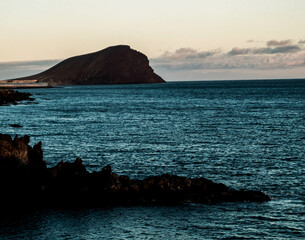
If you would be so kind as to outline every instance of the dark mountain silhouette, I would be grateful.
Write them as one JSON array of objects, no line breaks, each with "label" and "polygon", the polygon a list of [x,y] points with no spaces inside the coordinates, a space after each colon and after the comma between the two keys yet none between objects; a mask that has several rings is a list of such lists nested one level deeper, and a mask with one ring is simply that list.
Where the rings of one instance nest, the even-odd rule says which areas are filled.
[{"label": "dark mountain silhouette", "polygon": [[154,73],[153,69],[149,65],[149,60],[145,55],[125,45],[120,45],[116,46],[113,46],[97,52],[69,58],[61,62],[49,69],[41,73],[27,77],[19,78],[20,79],[35,79],[41,82],[46,82],[52,85],[71,85],[116,84],[156,83],[163,83],[165,82],[161,77]]}]

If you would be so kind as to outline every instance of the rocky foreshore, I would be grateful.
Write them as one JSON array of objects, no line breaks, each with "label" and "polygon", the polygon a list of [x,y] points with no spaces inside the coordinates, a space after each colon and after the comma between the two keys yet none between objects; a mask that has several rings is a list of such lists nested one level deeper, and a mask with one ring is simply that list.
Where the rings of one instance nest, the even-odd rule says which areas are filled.
[{"label": "rocky foreshore", "polygon": [[270,201],[270,197],[259,191],[243,191],[233,190],[221,183],[216,183],[204,178],[190,178],[167,174],[149,177],[143,180],[134,180],[124,175],[119,175],[113,172],[110,166],[105,166],[102,170],[91,173],[87,171],[80,158],[71,163],[62,161],[52,168],[47,168],[43,158],[42,144],[40,142],[32,147],[29,144],[30,136],[16,137],[13,140],[10,135],[0,134],[0,185],[2,200],[1,208],[4,209],[12,208],[17,209],[36,207],[42,208],[53,207],[102,207],[110,205],[137,205],[180,204],[185,202],[202,203],[233,202],[241,201],[258,202]]},{"label": "rocky foreshore", "polygon": [[24,93],[16,91],[9,89],[4,88],[0,88],[0,106],[3,105],[16,104],[21,101],[28,100],[33,100],[30,96],[32,95],[29,93]]}]

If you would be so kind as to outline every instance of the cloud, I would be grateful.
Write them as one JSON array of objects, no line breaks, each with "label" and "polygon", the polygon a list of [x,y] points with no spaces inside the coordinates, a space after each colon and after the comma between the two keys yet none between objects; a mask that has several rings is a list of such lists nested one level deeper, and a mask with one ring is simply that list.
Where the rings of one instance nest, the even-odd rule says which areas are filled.
[{"label": "cloud", "polygon": [[285,46],[282,46],[270,49],[270,51],[268,48],[268,52],[269,50],[271,54],[280,53],[293,53],[303,50],[297,45],[289,45]]},{"label": "cloud", "polygon": [[252,51],[253,54],[270,54],[287,53],[293,53],[303,50],[297,45],[289,45],[287,46],[283,46],[272,48],[268,47],[264,48],[254,48]]},{"label": "cloud", "polygon": [[180,48],[173,52],[165,51],[161,56],[156,58],[150,59],[152,66],[162,70],[166,70],[175,71],[186,70],[191,71],[204,68],[210,68],[209,63],[211,58],[217,58],[217,55],[222,55],[220,49],[216,49],[207,51],[200,51],[190,48]]},{"label": "cloud", "polygon": [[216,56],[221,53],[220,49],[205,51],[200,51],[190,48],[180,48],[173,52],[165,51],[161,56],[156,58],[150,59],[150,63],[155,67],[162,70],[178,71],[183,70],[187,70],[191,71],[208,67],[211,58],[217,58]]},{"label": "cloud", "polygon": [[250,39],[246,41],[246,43],[251,44],[258,44],[256,43],[260,44],[265,42],[264,41],[254,40],[255,39]]},{"label": "cloud", "polygon": [[26,61],[8,62],[0,62],[0,68],[1,70],[9,68],[16,68],[14,67],[23,68],[33,69],[37,68],[40,69],[45,67],[46,66],[54,65],[55,64],[59,62],[61,60],[36,60],[34,61]]},{"label": "cloud", "polygon": [[[247,76],[247,72],[251,73],[253,78],[257,72],[261,79],[265,71],[267,77],[278,78],[282,76],[277,73],[292,74],[291,77],[296,77],[305,76],[305,49],[303,45],[305,41],[301,40],[295,45],[292,40],[283,40],[281,41],[273,40],[265,42],[265,47],[251,47],[247,48],[239,47],[234,47],[229,51],[213,50],[201,51],[190,48],[181,48],[171,52],[168,51],[156,58],[150,59],[151,66],[155,69],[156,72],[167,79],[213,79],[213,76],[218,79],[232,78],[232,76],[238,76],[239,73],[243,73],[239,76]],[[247,43],[257,44],[261,45],[262,42],[250,40]]]},{"label": "cloud", "polygon": [[232,50],[228,52],[228,55],[235,56],[235,55],[258,54],[269,54],[288,53],[293,53],[301,51],[302,49],[300,46],[296,45],[289,45],[287,46],[281,46],[273,48],[269,47],[261,48],[240,48],[236,47],[232,49]]},{"label": "cloud", "polygon": [[297,43],[300,45],[301,45],[305,44],[305,40],[301,40]]},{"label": "cloud", "polygon": [[233,48],[230,52],[229,50],[228,55],[233,55],[231,56],[238,55],[242,55],[249,54],[251,52],[251,48],[240,48],[237,47]]},{"label": "cloud", "polygon": [[43,60],[39,61],[29,61],[9,62],[0,62],[0,79],[4,80],[7,79],[13,78],[22,77],[35,74],[45,70],[56,64],[60,62],[60,60]]},{"label": "cloud", "polygon": [[[230,51],[226,54],[233,56],[240,55],[244,55],[248,54],[252,55],[257,54],[275,54],[284,53],[282,54],[289,53],[294,53],[299,52],[303,50],[302,43],[304,45],[305,41],[301,40],[297,44],[293,44],[293,40],[287,39],[289,40],[283,40],[279,41],[275,40],[271,40],[266,42],[266,47],[262,47],[258,48],[255,47],[251,48],[243,48],[235,47]],[[253,43],[256,41],[252,40],[248,40],[247,43]]]},{"label": "cloud", "polygon": [[163,54],[162,54],[161,58],[168,59],[195,59],[206,58],[214,55],[220,52],[220,50],[219,49],[207,51],[198,51],[194,49],[190,48],[181,48],[172,53],[168,51],[167,51]]},{"label": "cloud", "polygon": [[285,46],[290,45],[292,44],[292,40],[288,39],[286,40],[280,40],[282,41],[273,40],[267,41],[266,45],[269,47],[276,46]]},{"label": "cloud", "polygon": [[151,65],[158,71],[188,71],[192,72],[218,70],[247,69],[256,70],[285,69],[297,67],[305,67],[305,53],[304,49],[300,44],[290,45],[284,45],[287,44],[292,44],[291,40],[278,41],[272,40],[268,44],[272,41],[273,47],[262,47],[244,48],[236,47],[227,52],[224,52],[219,50],[198,51],[191,48],[180,48],[173,52],[167,52],[156,58],[150,59]]}]

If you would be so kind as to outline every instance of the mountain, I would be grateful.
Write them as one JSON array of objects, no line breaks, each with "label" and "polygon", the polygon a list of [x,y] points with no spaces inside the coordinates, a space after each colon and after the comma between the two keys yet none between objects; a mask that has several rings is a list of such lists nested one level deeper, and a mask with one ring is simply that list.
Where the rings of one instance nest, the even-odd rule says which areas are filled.
[{"label": "mountain", "polygon": [[154,73],[153,69],[149,65],[149,60],[145,55],[124,45],[115,46],[109,47],[100,51],[83,55],[72,57],[65,60],[45,71],[35,75],[19,78],[24,80],[31,79],[39,80],[37,82],[46,82],[52,85],[83,85],[116,84],[126,84],[149,83],[163,83],[165,82],[161,77]]}]

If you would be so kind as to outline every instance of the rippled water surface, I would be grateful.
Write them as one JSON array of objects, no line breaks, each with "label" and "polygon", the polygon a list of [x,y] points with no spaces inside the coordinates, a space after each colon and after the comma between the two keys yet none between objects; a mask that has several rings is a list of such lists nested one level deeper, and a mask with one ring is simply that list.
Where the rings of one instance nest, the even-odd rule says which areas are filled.
[{"label": "rippled water surface", "polygon": [[[237,189],[251,189],[264,191],[272,197],[272,201],[267,203],[244,203],[205,205],[191,205],[167,207],[139,207],[61,211],[57,210],[41,212],[18,219],[0,221],[0,238],[7,239],[25,238],[32,239],[99,239],[103,238],[170,239],[300,239],[305,238],[304,226],[305,216],[305,80],[272,80],[266,81],[173,82],[164,84],[144,85],[81,86],[44,89],[22,90],[33,93],[34,103],[0,107],[0,132],[15,135],[30,135],[32,144],[39,141],[43,142],[44,157],[49,166],[53,166],[60,160],[71,161],[80,156],[89,170],[98,170],[110,163],[115,172],[142,179],[150,175],[169,173],[193,177],[203,176],[217,182],[221,182]],[[14,123],[24,126],[18,129],[8,126]]]}]

